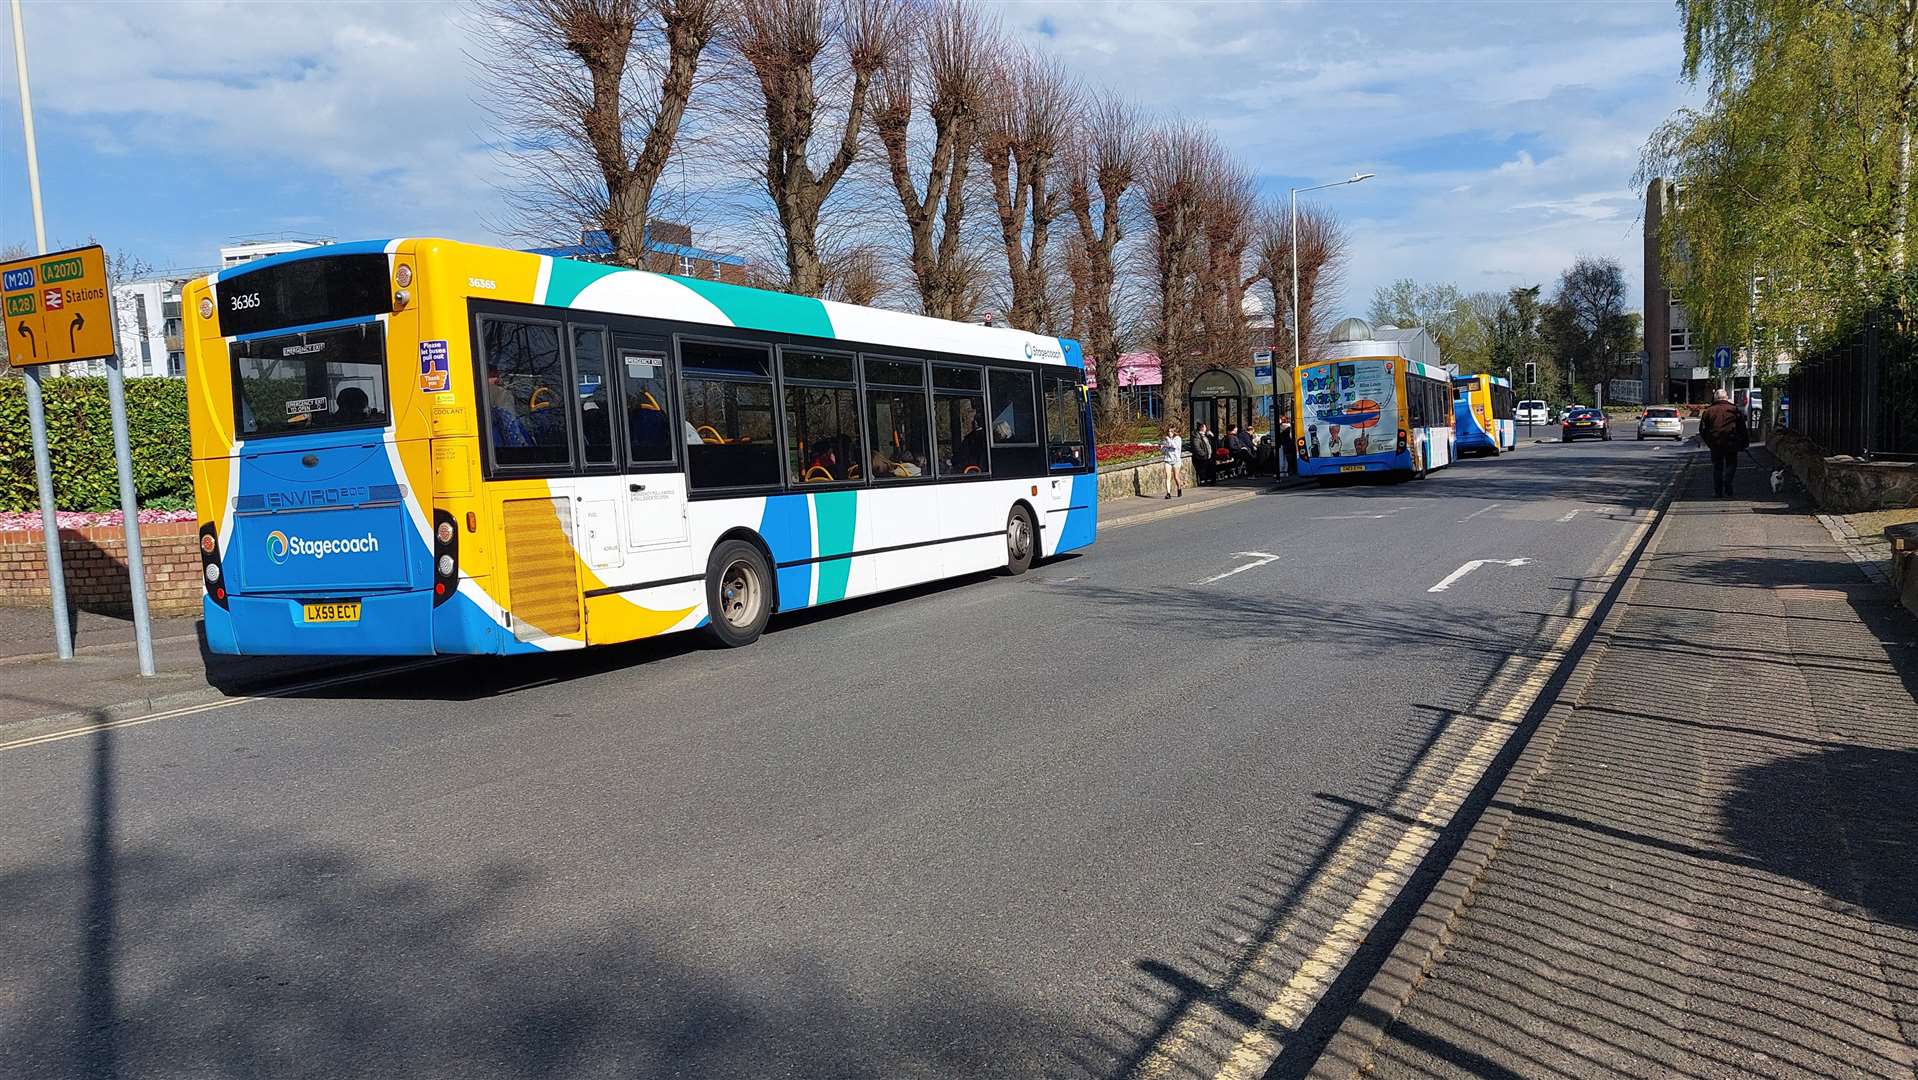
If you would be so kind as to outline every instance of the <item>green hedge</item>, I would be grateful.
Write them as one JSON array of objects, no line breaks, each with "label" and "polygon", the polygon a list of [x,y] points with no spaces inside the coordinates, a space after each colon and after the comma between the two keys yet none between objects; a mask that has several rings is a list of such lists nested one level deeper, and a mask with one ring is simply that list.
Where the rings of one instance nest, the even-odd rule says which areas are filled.
[{"label": "green hedge", "polygon": [[[105,377],[63,377],[43,379],[54,484],[58,509],[95,512],[119,509],[107,383]],[[142,509],[190,509],[194,507],[185,382],[179,379],[139,378],[127,380],[128,421],[136,488]],[[24,383],[19,377],[0,378],[0,511],[30,511],[38,505]]]}]

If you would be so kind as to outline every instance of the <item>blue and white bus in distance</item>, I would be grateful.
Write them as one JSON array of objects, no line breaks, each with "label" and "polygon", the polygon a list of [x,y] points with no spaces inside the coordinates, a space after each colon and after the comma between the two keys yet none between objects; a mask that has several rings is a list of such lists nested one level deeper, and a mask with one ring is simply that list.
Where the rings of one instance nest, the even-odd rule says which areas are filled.
[{"label": "blue and white bus in distance", "polygon": [[1516,449],[1516,395],[1508,379],[1484,373],[1453,376],[1455,425],[1459,454],[1477,453],[1495,455]]}]

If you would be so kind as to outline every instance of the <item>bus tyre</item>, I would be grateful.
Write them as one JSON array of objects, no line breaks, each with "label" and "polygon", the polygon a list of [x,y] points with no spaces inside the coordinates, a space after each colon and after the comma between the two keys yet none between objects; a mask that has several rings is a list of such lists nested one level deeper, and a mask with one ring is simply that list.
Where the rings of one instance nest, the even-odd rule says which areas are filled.
[{"label": "bus tyre", "polygon": [[718,545],[710,556],[706,583],[709,614],[707,633],[718,644],[727,647],[739,647],[753,643],[763,632],[771,614],[772,574],[764,555],[756,546],[741,540],[729,540]]},{"label": "bus tyre", "polygon": [[1007,572],[1015,576],[1025,573],[1032,565],[1035,557],[1037,537],[1030,512],[1023,506],[1014,506],[1009,514],[1006,527],[1007,553]]}]

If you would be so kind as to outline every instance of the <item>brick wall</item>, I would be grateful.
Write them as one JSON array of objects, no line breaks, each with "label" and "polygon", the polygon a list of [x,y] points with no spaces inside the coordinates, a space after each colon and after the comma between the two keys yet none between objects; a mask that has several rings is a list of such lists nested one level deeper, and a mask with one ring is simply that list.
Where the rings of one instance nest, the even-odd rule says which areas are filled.
[{"label": "brick wall", "polygon": [[[61,550],[70,604],[81,609],[124,613],[131,608],[123,529],[116,527],[61,529]],[[148,524],[141,529],[149,608],[155,614],[190,614],[200,610],[203,593],[195,522]],[[0,605],[48,607],[50,603],[50,590],[46,571],[43,534],[37,531],[0,531]]]}]

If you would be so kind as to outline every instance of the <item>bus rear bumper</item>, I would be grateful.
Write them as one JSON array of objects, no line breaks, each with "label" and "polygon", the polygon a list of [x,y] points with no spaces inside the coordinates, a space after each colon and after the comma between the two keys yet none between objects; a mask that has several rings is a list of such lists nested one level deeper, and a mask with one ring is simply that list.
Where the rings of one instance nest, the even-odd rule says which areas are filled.
[{"label": "bus rear bumper", "polygon": [[335,622],[307,622],[302,598],[231,595],[226,610],[207,599],[203,606],[208,647],[217,654],[259,656],[328,655],[353,656],[417,656],[434,654],[432,594],[428,590],[370,595],[360,598],[361,610],[358,620]]}]

